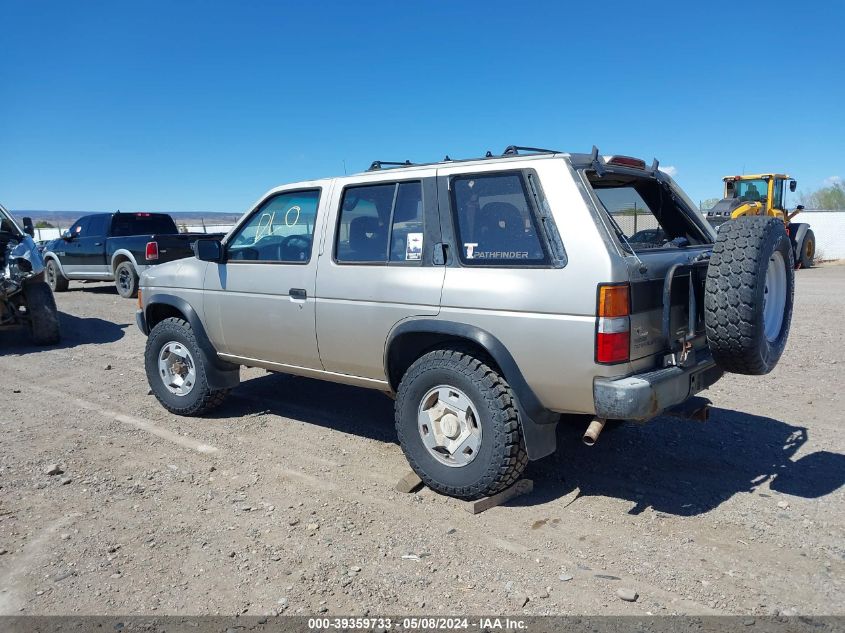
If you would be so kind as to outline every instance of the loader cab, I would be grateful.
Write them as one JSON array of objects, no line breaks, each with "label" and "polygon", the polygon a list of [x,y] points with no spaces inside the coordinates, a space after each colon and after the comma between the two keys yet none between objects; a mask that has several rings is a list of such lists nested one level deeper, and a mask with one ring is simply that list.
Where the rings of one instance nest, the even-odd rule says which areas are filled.
[{"label": "loader cab", "polygon": [[797,184],[795,180],[784,174],[761,174],[755,175],[731,176],[724,178],[724,199],[736,200],[742,203],[760,203],[758,214],[783,218],[787,216],[785,204],[785,188],[788,187],[790,191],[794,192]]}]

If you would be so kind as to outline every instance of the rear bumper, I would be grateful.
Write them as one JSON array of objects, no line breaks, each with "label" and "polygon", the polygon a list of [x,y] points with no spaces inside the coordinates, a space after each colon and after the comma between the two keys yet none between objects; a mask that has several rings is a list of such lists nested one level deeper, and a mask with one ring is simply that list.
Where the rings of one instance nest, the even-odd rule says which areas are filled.
[{"label": "rear bumper", "polygon": [[679,404],[715,383],[724,373],[718,368],[709,353],[703,354],[699,351],[697,361],[690,368],[670,367],[621,378],[599,378],[594,381],[594,400],[597,417],[604,419],[647,420],[660,414],[664,411]]}]

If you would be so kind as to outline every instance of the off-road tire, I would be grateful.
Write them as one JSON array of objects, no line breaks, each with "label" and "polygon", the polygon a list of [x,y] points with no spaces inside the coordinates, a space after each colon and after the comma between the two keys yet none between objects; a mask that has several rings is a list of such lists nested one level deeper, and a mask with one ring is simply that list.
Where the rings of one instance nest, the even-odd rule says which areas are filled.
[{"label": "off-road tire", "polygon": [[799,250],[796,251],[796,258],[800,264],[801,268],[812,268],[814,264],[815,253],[816,249],[816,243],[814,234],[812,230],[808,229],[804,236]]},{"label": "off-road tire", "polygon": [[69,285],[69,280],[65,277],[62,274],[57,263],[54,260],[50,259],[46,262],[45,271],[45,275],[46,281],[52,292],[63,292],[67,290]]},{"label": "off-road tire", "polygon": [[[471,500],[494,494],[509,487],[518,481],[528,462],[527,455],[519,424],[517,407],[511,389],[503,377],[485,361],[468,352],[455,349],[438,349],[425,354],[415,361],[405,373],[399,385],[395,407],[396,428],[400,445],[411,467],[429,488],[443,494],[463,499]],[[462,467],[450,467],[442,464],[430,455],[421,438],[417,420],[420,401],[429,389],[442,384],[455,386],[469,397],[477,411],[482,431],[482,440],[478,454],[472,462]]]},{"label": "off-road tire", "polygon": [[29,319],[30,333],[34,345],[53,345],[58,343],[60,339],[60,326],[57,307],[52,291],[46,282],[36,282],[25,285],[23,292],[25,298],[27,311]]},{"label": "off-road tire", "polygon": [[[164,320],[155,325],[149,335],[145,349],[145,369],[149,385],[153,393],[163,407],[174,414],[186,416],[198,416],[209,412],[222,404],[228,393],[229,389],[212,389],[208,384],[205,363],[205,357],[200,349],[190,324],[181,318],[173,317]],[[158,357],[162,348],[170,341],[178,341],[189,350],[196,368],[196,379],[191,392],[183,396],[171,393],[164,384],[158,372]]]},{"label": "off-road tire", "polygon": [[120,296],[124,298],[132,298],[137,297],[138,289],[139,279],[134,266],[131,261],[124,261],[118,265],[115,271],[115,285]]},{"label": "off-road tire", "polygon": [[[784,349],[789,331],[793,305],[794,281],[794,259],[792,246],[782,221],[768,217],[743,217],[725,223],[720,231],[711,256],[706,279],[704,302],[705,329],[709,347],[718,366],[728,372],[752,375],[765,375],[775,367]],[[786,269],[786,296],[783,318],[779,333],[771,342],[766,338],[764,326],[764,296],[768,263],[776,251],[780,252]]]}]

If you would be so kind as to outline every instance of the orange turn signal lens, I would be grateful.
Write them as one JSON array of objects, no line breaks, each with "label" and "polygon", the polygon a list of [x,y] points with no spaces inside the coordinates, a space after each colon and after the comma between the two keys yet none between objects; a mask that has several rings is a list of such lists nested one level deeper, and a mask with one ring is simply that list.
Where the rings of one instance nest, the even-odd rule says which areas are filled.
[{"label": "orange turn signal lens", "polygon": [[138,309],[142,309],[142,293],[141,289],[138,289],[137,296],[137,303]]},{"label": "orange turn signal lens", "polygon": [[603,285],[599,287],[598,317],[613,317],[628,316],[630,313],[630,306],[629,287],[626,283],[625,285]]}]

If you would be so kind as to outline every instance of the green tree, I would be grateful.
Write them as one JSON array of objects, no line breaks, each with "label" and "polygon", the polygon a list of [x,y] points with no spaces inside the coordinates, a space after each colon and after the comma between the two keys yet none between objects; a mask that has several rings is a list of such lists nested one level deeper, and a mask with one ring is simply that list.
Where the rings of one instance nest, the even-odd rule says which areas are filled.
[{"label": "green tree", "polygon": [[718,198],[708,198],[700,201],[700,211],[706,211],[710,209],[718,203],[720,199]]},{"label": "green tree", "polygon": [[46,221],[42,220],[40,220],[35,224],[35,228],[40,228],[38,229],[45,228],[55,228],[54,225]]},{"label": "green tree", "polygon": [[817,190],[801,196],[801,203],[808,208],[814,209],[837,210],[845,210],[845,183],[839,182],[835,182],[829,186]]}]

